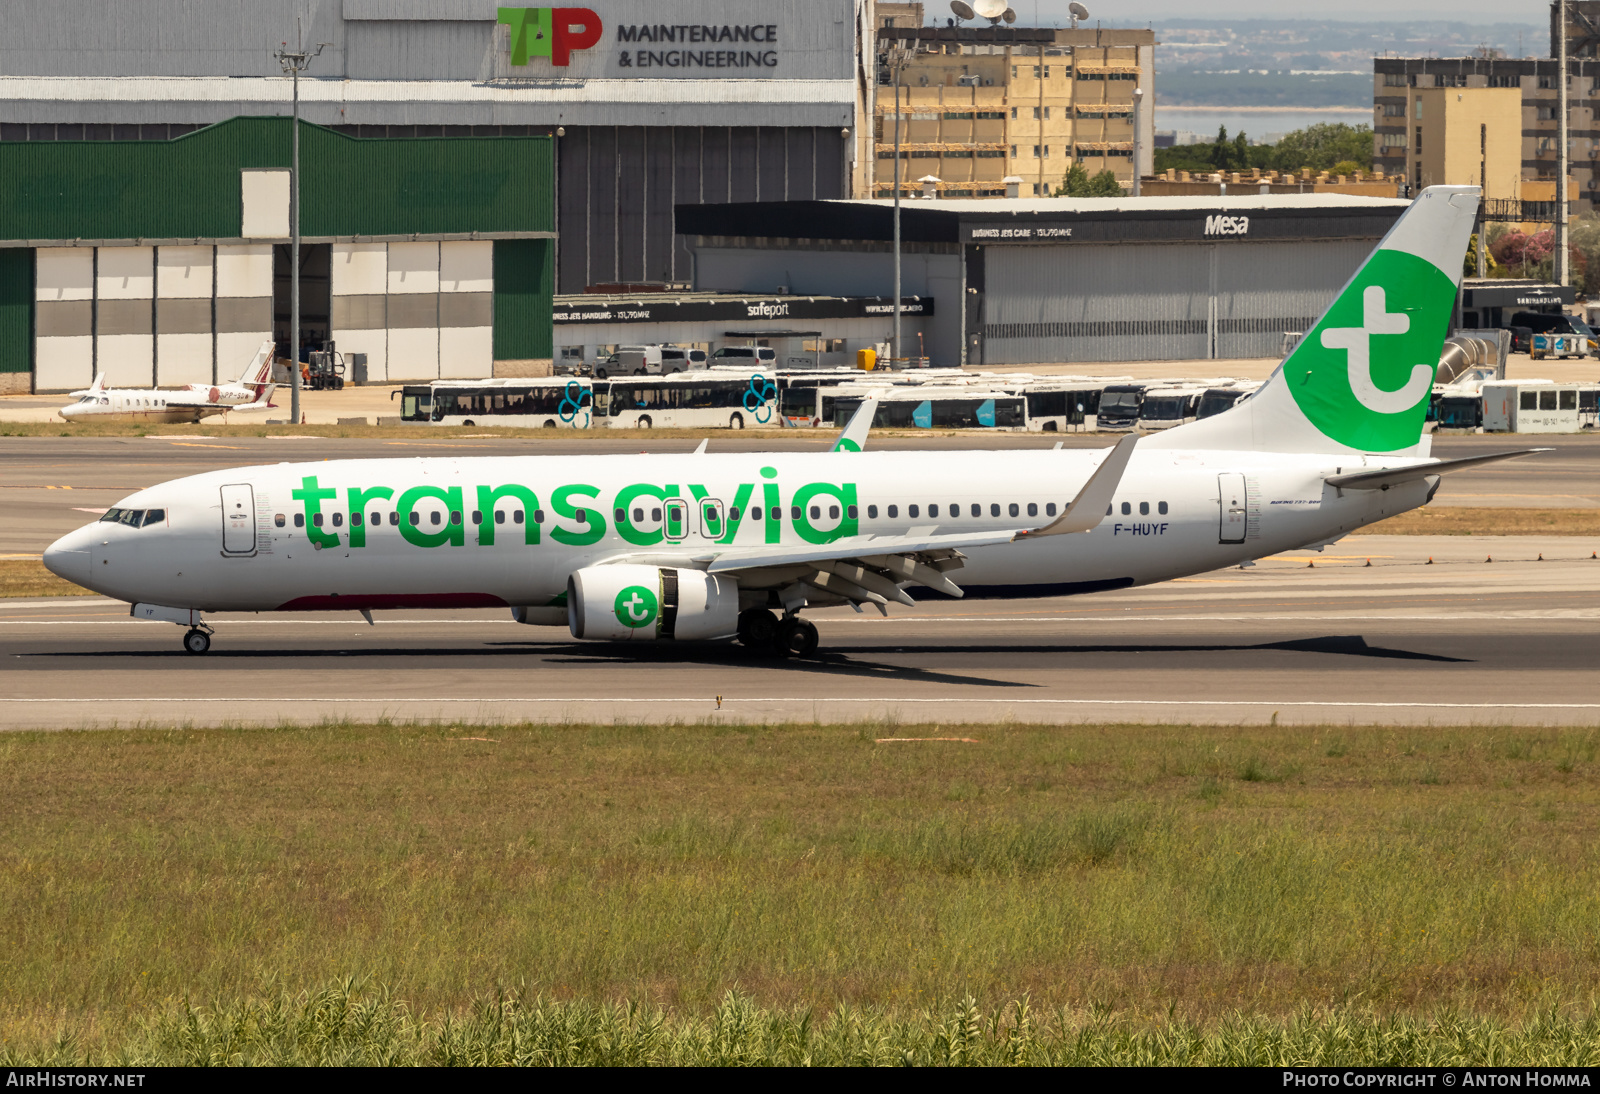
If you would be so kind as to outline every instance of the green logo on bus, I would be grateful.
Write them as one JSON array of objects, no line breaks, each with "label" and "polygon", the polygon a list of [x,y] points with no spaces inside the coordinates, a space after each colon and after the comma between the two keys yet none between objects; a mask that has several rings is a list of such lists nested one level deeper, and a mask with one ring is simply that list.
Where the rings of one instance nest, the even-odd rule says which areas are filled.
[{"label": "green logo on bus", "polygon": [[657,596],[647,588],[640,586],[631,586],[619,591],[614,604],[614,611],[617,618],[622,625],[631,629],[639,629],[649,625],[655,620],[659,607]]}]

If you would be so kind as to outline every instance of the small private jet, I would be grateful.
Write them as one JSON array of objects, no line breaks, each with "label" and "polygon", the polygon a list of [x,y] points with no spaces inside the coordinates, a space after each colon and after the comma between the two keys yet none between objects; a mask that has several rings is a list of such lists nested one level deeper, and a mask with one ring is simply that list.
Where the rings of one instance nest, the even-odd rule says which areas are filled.
[{"label": "small private jet", "polygon": [[180,389],[120,389],[107,387],[105,373],[99,372],[90,388],[70,393],[78,400],[62,408],[57,413],[67,421],[131,421],[161,423],[198,422],[204,418],[233,411],[269,410],[275,385],[270,382],[275,348],[273,341],[265,341],[237,382],[217,385],[190,384]]}]

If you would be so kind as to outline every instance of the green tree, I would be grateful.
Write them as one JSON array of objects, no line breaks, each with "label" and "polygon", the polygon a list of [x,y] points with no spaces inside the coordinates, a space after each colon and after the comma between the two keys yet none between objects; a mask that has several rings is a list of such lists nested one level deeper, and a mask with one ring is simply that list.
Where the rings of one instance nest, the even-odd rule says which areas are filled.
[{"label": "green tree", "polygon": [[1110,169],[1105,169],[1089,180],[1089,192],[1084,196],[1099,197],[1119,197],[1124,195],[1124,188]]},{"label": "green tree", "polygon": [[1233,147],[1233,170],[1248,170],[1251,165],[1251,155],[1252,149],[1244,132],[1240,131],[1234,138]]},{"label": "green tree", "polygon": [[1229,140],[1225,126],[1219,126],[1218,136],[1212,146],[1210,156],[1210,162],[1214,169],[1220,171],[1230,170],[1234,162],[1233,156],[1234,152],[1233,145]]},{"label": "green tree", "polygon": [[1069,168],[1064,178],[1062,186],[1056,191],[1056,196],[1083,197],[1120,197],[1125,193],[1124,188],[1111,170],[1107,169],[1091,177],[1081,165],[1075,162]]},{"label": "green tree", "polygon": [[1361,171],[1371,170],[1374,151],[1371,126],[1352,126],[1342,123],[1321,123],[1288,134],[1276,145],[1271,158],[1273,168],[1292,172],[1308,167],[1316,171],[1328,170],[1341,163],[1354,164]]}]

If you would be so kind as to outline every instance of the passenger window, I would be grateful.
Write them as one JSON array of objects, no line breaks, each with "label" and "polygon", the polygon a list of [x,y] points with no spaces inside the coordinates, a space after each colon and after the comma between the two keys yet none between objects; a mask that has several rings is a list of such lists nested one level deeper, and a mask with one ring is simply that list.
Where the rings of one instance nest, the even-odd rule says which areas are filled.
[{"label": "passenger window", "polygon": [[442,516],[438,511],[434,511],[429,514],[430,522],[432,525],[437,526],[442,523]]},{"label": "passenger window", "polygon": [[616,508],[614,511],[614,522],[620,525],[626,521],[626,510],[622,508]]},{"label": "passenger window", "polygon": [[276,527],[281,528],[285,527],[286,523],[286,518],[284,514],[280,513],[274,515],[274,523]]},{"label": "passenger window", "polygon": [[1139,509],[1140,515],[1149,515],[1150,510],[1148,501],[1143,501],[1139,503]]},{"label": "passenger window", "polygon": [[828,514],[830,519],[838,519],[840,512],[838,505],[829,506]]},{"label": "passenger window", "polygon": [[948,506],[949,514],[951,518],[959,518],[961,511],[961,507],[958,503],[954,503]]},{"label": "passenger window", "polygon": [[332,513],[332,523],[333,527],[342,527],[343,523],[343,514],[339,512]]},{"label": "passenger window", "polygon": [[413,527],[420,526],[420,514],[414,511],[409,514],[410,523]]},{"label": "passenger window", "polygon": [[350,517],[352,527],[360,527],[362,524],[362,514],[358,512],[353,512]]},{"label": "passenger window", "polygon": [[1027,515],[1030,517],[1036,517],[1038,514],[1038,505],[1035,503],[1028,503],[1027,508]]},{"label": "passenger window", "polygon": [[[642,507],[637,507],[633,509],[633,522],[642,524],[644,520],[644,511]],[[625,518],[625,512],[621,509],[617,509],[617,520],[620,524]]]},{"label": "passenger window", "polygon": [[305,523],[303,513],[296,513],[294,516],[294,526],[297,528],[303,528]]},{"label": "passenger window", "polygon": [[1163,501],[1158,503],[1158,513],[1161,515],[1167,515],[1169,511],[1169,507],[1167,502]]},{"label": "passenger window", "polygon": [[704,508],[704,520],[709,523],[715,523],[717,519],[716,508],[709,505]]},{"label": "passenger window", "polygon": [[313,525],[316,527],[322,527],[324,522],[322,513],[313,514]]},{"label": "passenger window", "polygon": [[800,520],[802,516],[802,510],[800,506],[791,506],[791,520],[796,521]]},{"label": "passenger window", "polygon": [[1126,516],[1131,514],[1131,505],[1128,501],[1121,503],[1121,514]]},{"label": "passenger window", "polygon": [[858,507],[855,505],[851,505],[847,507],[847,517],[852,520],[858,519]]},{"label": "passenger window", "polygon": [[1519,395],[1519,409],[1524,410],[1533,410],[1537,409],[1537,392],[1531,391],[1522,391]]},{"label": "passenger window", "polygon": [[919,517],[919,507],[915,503],[907,506],[908,517],[914,519]]},{"label": "passenger window", "polygon": [[1020,508],[1018,503],[1010,503],[1008,507],[1009,516],[1016,517],[1020,515]]},{"label": "passenger window", "polygon": [[1057,507],[1056,503],[1046,503],[1046,515],[1051,516],[1055,516],[1057,512]]},{"label": "passenger window", "polygon": [[451,524],[458,526],[462,523],[462,513],[459,511],[452,511],[450,515],[451,517]]},{"label": "passenger window", "polygon": [[894,519],[898,517],[898,507],[895,505],[889,505],[887,508],[887,518]]},{"label": "passenger window", "polygon": [[494,514],[494,523],[504,525],[506,518],[506,512],[498,510]]},{"label": "passenger window", "polygon": [[812,505],[809,511],[811,519],[815,520],[820,518],[821,514],[821,510],[819,506]]},{"label": "passenger window", "polygon": [[1539,392],[1539,410],[1555,410],[1557,407],[1557,393],[1552,390]]},{"label": "passenger window", "polygon": [[472,513],[472,521],[474,525],[481,525],[483,522],[483,516],[481,511],[475,510]]},{"label": "passenger window", "polygon": [[939,515],[939,505],[935,503],[936,504],[930,504],[928,508],[928,514],[930,518],[937,518]]},{"label": "passenger window", "polygon": [[389,524],[392,526],[398,526],[399,522],[399,515],[397,511],[391,511],[389,515]]},{"label": "passenger window", "polygon": [[869,519],[878,519],[878,507],[875,505],[869,505],[867,508],[867,515]]},{"label": "passenger window", "polygon": [[1559,392],[1559,410],[1577,410],[1577,392],[1572,390],[1564,390]]},{"label": "passenger window", "polygon": [[982,513],[982,505],[974,502],[971,506],[971,514],[974,518],[981,517]]},{"label": "passenger window", "polygon": [[381,527],[383,523],[383,513],[374,511],[369,518],[369,525],[376,527]]},{"label": "passenger window", "polygon": [[654,507],[651,511],[651,519],[655,522],[660,522],[662,519],[662,509],[658,507]]},{"label": "passenger window", "polygon": [[992,503],[990,507],[990,515],[993,517],[999,517],[1001,514],[1001,509],[999,503]]},{"label": "passenger window", "polygon": [[741,509],[737,506],[732,506],[729,511],[729,519],[732,521],[739,521],[741,516]]},{"label": "passenger window", "polygon": [[574,515],[574,519],[579,523],[583,523],[587,524],[589,521],[589,512],[585,509],[577,509]]},{"label": "passenger window", "polygon": [[764,519],[765,515],[765,511],[764,507],[758,506],[751,509],[750,515],[753,520],[760,521]]}]

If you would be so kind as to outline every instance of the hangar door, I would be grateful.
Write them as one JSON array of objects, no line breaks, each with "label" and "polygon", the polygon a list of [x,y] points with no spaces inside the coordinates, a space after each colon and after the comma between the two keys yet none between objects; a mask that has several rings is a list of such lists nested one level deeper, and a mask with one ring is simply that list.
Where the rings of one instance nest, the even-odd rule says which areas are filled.
[{"label": "hangar door", "polygon": [[1207,358],[1211,246],[1181,245],[987,246],[984,250],[983,362],[989,364]]},{"label": "hangar door", "polygon": [[1371,250],[1371,241],[1228,242],[1200,244],[1143,244],[1064,246],[991,245],[984,248],[983,362],[997,364],[1278,357],[1285,332],[1308,330]]},{"label": "hangar door", "polygon": [[1373,248],[1369,240],[1302,242],[1228,242],[1214,245],[1217,265],[1215,358],[1275,358],[1280,356],[1284,332],[1307,332]]}]

